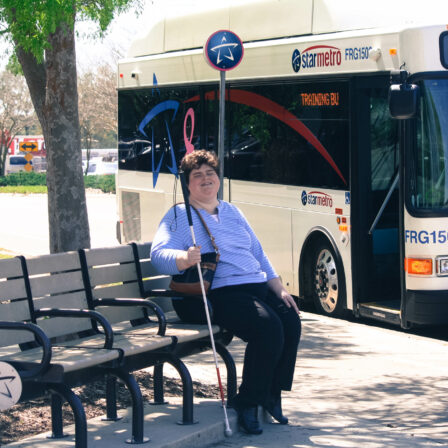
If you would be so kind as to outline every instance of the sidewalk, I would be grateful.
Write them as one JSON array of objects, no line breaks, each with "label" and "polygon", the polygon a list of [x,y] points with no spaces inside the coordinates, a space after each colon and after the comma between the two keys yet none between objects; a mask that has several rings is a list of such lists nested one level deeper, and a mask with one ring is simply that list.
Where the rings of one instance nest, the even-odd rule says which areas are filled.
[{"label": "sidewalk", "polygon": [[[230,438],[224,438],[223,411],[218,400],[196,400],[195,416],[199,423],[191,426],[181,426],[176,424],[182,414],[179,399],[168,398],[169,406],[147,406],[145,435],[151,439],[147,446],[153,448],[179,448],[216,446],[261,448],[266,447],[354,447],[358,448],[389,447],[405,448],[416,447],[448,447],[448,343],[396,331],[303,313],[303,336],[298,357],[294,391],[284,394],[283,407],[291,423],[286,426],[264,424],[264,433],[260,436],[250,436],[236,432],[236,417],[233,410],[228,410],[234,435]],[[120,422],[102,422],[99,418],[89,421],[89,446],[96,448],[128,447],[123,441],[129,437],[130,418],[127,412]],[[208,352],[187,359],[186,363],[194,380],[216,384],[216,376],[212,354]],[[42,434],[7,447],[56,448],[74,446],[72,437],[61,440],[47,440]],[[230,346],[240,375],[245,344],[236,339]],[[221,374],[226,372],[222,365]],[[66,431],[72,434],[71,428]]]}]

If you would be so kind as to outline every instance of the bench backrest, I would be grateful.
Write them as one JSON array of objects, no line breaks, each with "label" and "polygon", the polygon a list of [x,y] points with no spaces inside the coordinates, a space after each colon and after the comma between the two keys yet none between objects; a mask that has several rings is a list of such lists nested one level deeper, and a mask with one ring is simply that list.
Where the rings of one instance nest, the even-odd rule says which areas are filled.
[{"label": "bench backrest", "polygon": [[[78,252],[74,251],[27,258],[26,261],[34,309],[39,310],[44,308],[67,309],[89,309],[79,254]],[[52,317],[50,318],[39,318],[36,323],[43,329],[50,338],[77,334],[78,332],[93,331],[91,319],[79,318],[70,318]]]},{"label": "bench backrest", "polygon": [[[168,290],[171,277],[168,275],[163,275],[158,272],[152,264],[150,259],[151,243],[140,243],[138,244],[133,244],[134,252],[139,261],[140,269],[141,270],[142,284],[143,291],[160,290]],[[173,311],[171,299],[164,297],[152,298],[151,300],[155,302],[166,312]]]},{"label": "bench backrest", "polygon": [[[87,271],[91,297],[91,307],[93,308],[96,299],[132,299],[141,298],[141,285],[133,251],[131,246],[127,245],[123,245],[107,248],[87,249],[80,252],[83,257],[84,269]],[[112,324],[125,321],[129,322],[145,318],[142,308],[133,306],[129,307],[97,306],[94,308],[105,316]]]},{"label": "bench backrest", "polygon": [[[30,295],[25,272],[26,268],[23,257],[17,257],[13,258],[5,259],[0,260],[0,321],[11,322],[31,322]],[[4,330],[0,330],[0,347],[15,346],[19,344],[35,341],[32,333],[26,331]]]}]

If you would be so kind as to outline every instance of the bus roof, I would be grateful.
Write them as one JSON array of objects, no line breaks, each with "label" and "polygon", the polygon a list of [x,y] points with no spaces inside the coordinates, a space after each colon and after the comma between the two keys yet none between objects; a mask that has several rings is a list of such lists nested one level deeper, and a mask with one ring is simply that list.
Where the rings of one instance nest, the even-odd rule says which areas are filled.
[{"label": "bus roof", "polygon": [[423,24],[435,24],[445,20],[448,24],[448,0],[425,0],[424,4],[419,0],[348,0],[244,0],[223,0],[219,7],[198,10],[185,14],[170,14],[155,24],[144,37],[134,41],[129,50],[127,57],[134,58],[188,49],[201,48],[212,33],[221,29],[233,30],[244,42],[251,42],[286,37],[310,35],[365,29],[394,27],[395,29]]}]

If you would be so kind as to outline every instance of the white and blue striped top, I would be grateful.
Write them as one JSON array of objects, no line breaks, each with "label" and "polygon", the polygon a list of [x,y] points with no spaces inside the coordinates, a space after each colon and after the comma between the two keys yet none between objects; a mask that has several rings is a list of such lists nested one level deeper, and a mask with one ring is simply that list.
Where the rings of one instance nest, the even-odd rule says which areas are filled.
[{"label": "white and blue striped top", "polygon": [[[258,239],[241,211],[233,205],[224,201],[220,201],[218,207],[218,220],[204,210],[199,210],[215,240],[220,253],[220,257],[211,289],[227,286],[249,283],[259,283],[267,281],[278,276],[264,252]],[[186,250],[193,245],[184,203],[170,209],[162,220],[152,243],[151,256],[152,262],[161,273],[172,275],[179,274],[176,264],[176,258],[180,250]],[[209,236],[194,210],[192,210],[193,226],[195,234],[196,242],[201,248],[201,253],[212,252],[213,248]]]}]

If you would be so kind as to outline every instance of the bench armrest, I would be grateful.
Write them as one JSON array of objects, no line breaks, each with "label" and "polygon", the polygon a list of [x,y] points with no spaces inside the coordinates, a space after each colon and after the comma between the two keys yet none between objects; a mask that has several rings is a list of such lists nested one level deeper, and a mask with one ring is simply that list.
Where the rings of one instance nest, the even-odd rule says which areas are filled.
[{"label": "bench armrest", "polygon": [[14,322],[0,321],[0,329],[4,330],[27,331],[33,333],[37,342],[43,350],[41,362],[37,367],[29,370],[22,370],[19,372],[22,379],[30,379],[37,377],[46,372],[50,364],[52,355],[52,350],[50,341],[42,329],[37,326],[36,324],[23,322]]},{"label": "bench armrest", "polygon": [[98,312],[92,310],[80,309],[57,309],[43,308],[34,312],[36,317],[65,317],[88,318],[93,320],[98,323],[102,327],[104,332],[105,338],[104,349],[113,349],[113,331],[111,326],[108,320]]},{"label": "bench armrest", "polygon": [[145,299],[131,299],[109,298],[101,298],[94,300],[94,306],[120,306],[124,307],[133,306],[139,306],[148,309],[152,310],[155,314],[157,318],[159,327],[157,334],[164,336],[166,331],[166,318],[164,313],[162,309],[155,303]]}]

